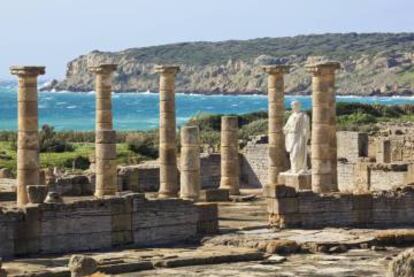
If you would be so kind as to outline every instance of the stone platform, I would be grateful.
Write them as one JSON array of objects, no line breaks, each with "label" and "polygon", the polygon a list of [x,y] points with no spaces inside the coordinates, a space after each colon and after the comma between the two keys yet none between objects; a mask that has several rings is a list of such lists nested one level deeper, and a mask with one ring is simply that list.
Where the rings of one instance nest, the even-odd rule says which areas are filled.
[{"label": "stone platform", "polygon": [[217,232],[218,227],[217,218],[217,209],[215,204],[194,203],[179,199],[147,199],[144,194],[130,194],[122,197],[110,197],[103,199],[81,198],[65,199],[66,204],[50,204],[28,205],[23,209],[18,209],[12,206],[0,207],[0,257],[26,256],[35,254],[60,253],[79,251],[87,251],[131,245],[138,246],[154,246],[175,244],[188,240],[205,233],[211,234]]},{"label": "stone platform", "polygon": [[278,179],[278,184],[281,185],[285,185],[289,187],[292,187],[299,191],[304,190],[311,190],[311,173],[299,173],[283,172],[279,174]]},{"label": "stone platform", "polygon": [[320,194],[309,191],[298,191],[291,187],[281,185],[274,187],[272,191],[267,195],[267,209],[269,216],[269,223],[275,227],[286,228],[297,228],[352,227],[367,227],[384,228],[400,226],[414,226],[414,187],[408,186],[395,190],[362,194],[342,193],[332,193]]}]

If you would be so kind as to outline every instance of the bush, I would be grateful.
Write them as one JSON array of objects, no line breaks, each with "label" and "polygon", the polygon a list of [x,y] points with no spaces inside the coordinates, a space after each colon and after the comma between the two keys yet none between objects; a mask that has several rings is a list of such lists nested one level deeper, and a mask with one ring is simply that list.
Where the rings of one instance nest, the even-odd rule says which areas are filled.
[{"label": "bush", "polygon": [[365,124],[372,124],[377,122],[377,118],[369,114],[361,113],[356,113],[354,114],[339,116],[338,119],[338,123],[344,125],[356,124],[360,125]]},{"label": "bush", "polygon": [[68,152],[72,152],[74,149],[72,145],[63,140],[59,140],[56,136],[56,132],[54,131],[54,127],[47,125],[43,125],[39,135],[40,152],[53,152],[57,153]]},{"label": "bush", "polygon": [[128,146],[128,150],[133,152],[147,157],[154,158],[154,159],[158,157],[158,145],[159,141],[158,132],[153,131],[151,132],[146,132],[130,134],[126,136],[126,142]]},{"label": "bush", "polygon": [[72,158],[67,159],[64,163],[64,167],[67,168],[81,169],[84,170],[89,169],[90,165],[90,162],[88,158],[83,156],[81,156],[79,155],[78,157]]},{"label": "bush", "polygon": [[268,131],[268,120],[266,119],[260,119],[255,121],[254,121],[246,125],[245,125],[240,129],[239,136],[242,139],[247,139],[252,136],[258,136],[256,135],[266,134]]}]

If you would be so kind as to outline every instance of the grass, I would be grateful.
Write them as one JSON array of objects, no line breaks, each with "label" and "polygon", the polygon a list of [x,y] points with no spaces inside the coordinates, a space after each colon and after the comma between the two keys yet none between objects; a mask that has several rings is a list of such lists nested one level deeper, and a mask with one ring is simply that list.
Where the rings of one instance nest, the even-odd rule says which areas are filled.
[{"label": "grass", "polygon": [[[89,158],[94,152],[94,143],[73,143],[74,151],[70,152],[56,153],[41,153],[40,158],[41,168],[54,167],[71,168],[72,161],[76,158],[79,157]],[[14,173],[16,169],[16,152],[13,148],[13,143],[5,141],[0,141],[0,168],[6,168],[11,169]],[[124,164],[137,163],[143,160],[146,160],[147,158],[128,150],[128,147],[126,143],[117,144],[117,158],[118,164]]]}]

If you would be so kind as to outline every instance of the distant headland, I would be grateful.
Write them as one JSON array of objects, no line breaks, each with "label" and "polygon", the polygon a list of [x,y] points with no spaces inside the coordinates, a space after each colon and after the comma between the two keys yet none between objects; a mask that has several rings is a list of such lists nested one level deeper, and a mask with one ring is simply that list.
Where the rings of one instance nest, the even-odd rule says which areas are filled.
[{"label": "distant headland", "polygon": [[220,42],[190,42],[140,48],[132,48],[117,52],[102,52],[96,50],[70,61],[67,66],[66,78],[62,80],[54,80],[41,90],[67,90],[81,92],[93,90],[94,79],[87,69],[88,64],[115,63],[119,65],[114,77],[114,90],[126,92],[133,91],[156,91],[158,87],[158,78],[153,69],[156,64],[167,63],[179,64],[182,70],[177,77],[177,91],[206,94],[238,94],[265,93],[266,75],[261,71],[260,66],[277,63],[291,64],[292,68],[286,79],[286,90],[288,94],[310,94],[311,77],[305,70],[306,61],[314,56],[341,61],[342,70],[337,73],[337,93],[341,95],[412,95],[414,91],[414,33],[348,33],[343,34],[302,35],[293,37],[263,38],[248,40],[232,40]]}]

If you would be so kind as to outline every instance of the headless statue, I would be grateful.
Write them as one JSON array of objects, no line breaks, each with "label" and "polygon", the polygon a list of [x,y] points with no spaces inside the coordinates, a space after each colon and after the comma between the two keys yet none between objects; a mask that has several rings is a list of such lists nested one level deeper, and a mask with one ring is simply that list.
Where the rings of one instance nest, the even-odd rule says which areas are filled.
[{"label": "headless statue", "polygon": [[288,171],[291,173],[305,173],[308,171],[307,162],[307,143],[309,139],[310,127],[309,118],[307,114],[301,111],[301,104],[297,101],[293,101],[291,104],[292,109],[292,113],[283,129],[285,136],[285,146],[288,153],[289,151],[290,157],[291,169]]}]

